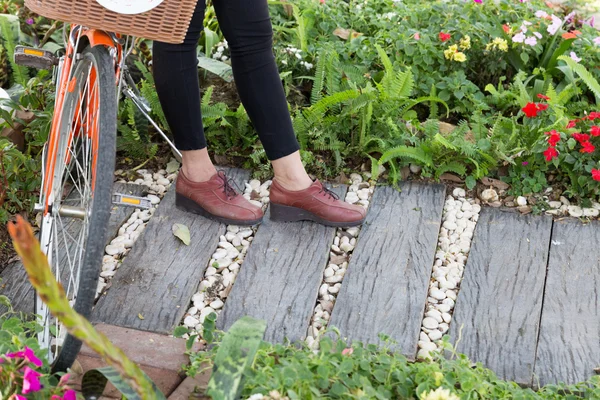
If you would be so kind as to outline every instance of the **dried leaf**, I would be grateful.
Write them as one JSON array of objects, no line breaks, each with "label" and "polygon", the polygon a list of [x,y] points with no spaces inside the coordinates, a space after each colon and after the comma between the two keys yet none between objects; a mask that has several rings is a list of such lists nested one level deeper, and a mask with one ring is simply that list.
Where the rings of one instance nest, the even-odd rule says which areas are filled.
[{"label": "dried leaf", "polygon": [[498,189],[503,190],[507,190],[510,186],[506,183],[497,179],[485,177],[483,177],[482,179],[481,177],[481,182],[486,186],[492,186]]},{"label": "dried leaf", "polygon": [[338,27],[333,32],[334,35],[337,36],[342,39],[346,40],[350,37],[351,31],[351,30]]},{"label": "dried leaf", "polygon": [[175,159],[171,159],[171,161],[167,164],[166,169],[167,173],[171,174],[176,172],[178,171],[180,167],[180,163],[176,160]]},{"label": "dried leaf", "polygon": [[138,317],[140,320],[144,320],[144,318],[142,314],[140,313],[139,312]]},{"label": "dried leaf", "polygon": [[185,245],[189,246],[191,241],[190,234],[188,227],[182,224],[174,224],[172,228],[173,235],[180,239]]},{"label": "dried leaf", "polygon": [[449,173],[445,173],[440,176],[440,180],[445,180],[458,183],[462,183],[465,181],[456,175]]}]

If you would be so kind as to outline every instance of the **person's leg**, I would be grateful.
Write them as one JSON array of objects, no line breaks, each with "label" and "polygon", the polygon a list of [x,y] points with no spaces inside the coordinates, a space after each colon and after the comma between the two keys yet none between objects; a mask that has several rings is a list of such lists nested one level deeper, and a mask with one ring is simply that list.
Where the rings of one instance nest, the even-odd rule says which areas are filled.
[{"label": "person's leg", "polygon": [[177,148],[181,151],[183,160],[182,170],[191,181],[198,182],[203,182],[208,180],[216,174],[216,170],[211,161],[207,151],[200,109],[201,102],[198,75],[197,46],[203,27],[205,8],[205,0],[199,0],[183,44],[172,44],[155,41],[153,45],[153,71],[158,95],[167,120],[174,137]]},{"label": "person's leg", "polygon": [[268,157],[272,162],[275,176],[270,192],[271,206],[271,219],[281,221],[294,221],[309,220],[332,226],[351,226],[361,224],[365,218],[364,208],[340,201],[334,193],[326,189],[318,180],[313,182],[306,172],[300,158],[299,146],[294,133],[283,87],[276,65],[272,47],[272,29],[267,0],[213,0],[220,26],[229,44],[233,71],[236,84],[240,97],[258,133]]},{"label": "person's leg", "polygon": [[241,100],[260,137],[268,157],[272,162],[275,178],[280,184],[290,190],[300,190],[308,188],[313,182],[306,172],[300,158],[299,145],[295,137],[284,91],[273,53],[272,29],[267,0],[214,0],[213,2],[222,31],[229,44],[231,55],[231,61],[236,85]]},{"label": "person's leg", "polygon": [[182,153],[183,164],[176,183],[176,206],[181,209],[202,215],[225,224],[246,225],[253,225],[261,222],[263,215],[262,208],[252,204],[233,189],[229,180],[223,172],[217,172],[210,159],[206,147],[201,114],[201,104],[196,52],[199,38],[202,31],[205,7],[205,0],[199,0],[184,43],[180,44],[171,44],[154,41],[153,69],[157,92],[167,120],[175,139],[175,144]]}]

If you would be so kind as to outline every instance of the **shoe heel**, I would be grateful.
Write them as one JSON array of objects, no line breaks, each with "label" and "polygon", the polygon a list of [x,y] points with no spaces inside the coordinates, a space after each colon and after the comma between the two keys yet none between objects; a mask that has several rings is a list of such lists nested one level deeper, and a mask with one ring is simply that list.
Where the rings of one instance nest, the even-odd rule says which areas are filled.
[{"label": "shoe heel", "polygon": [[278,222],[296,222],[310,219],[309,218],[309,214],[304,211],[304,210],[294,207],[270,203],[269,209],[270,211],[270,220]]}]

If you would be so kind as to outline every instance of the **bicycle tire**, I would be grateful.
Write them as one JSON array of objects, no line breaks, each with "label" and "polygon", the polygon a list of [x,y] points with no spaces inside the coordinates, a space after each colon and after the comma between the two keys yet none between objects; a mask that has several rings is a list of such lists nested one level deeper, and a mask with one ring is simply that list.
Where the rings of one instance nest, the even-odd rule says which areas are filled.
[{"label": "bicycle tire", "polygon": [[[75,299],[72,305],[75,311],[89,319],[93,309],[106,241],[108,223],[110,215],[116,151],[117,103],[114,61],[107,48],[99,46],[86,48],[81,54],[81,58],[75,65],[69,88],[66,92],[61,115],[60,135],[74,134],[66,129],[85,134],[82,139],[59,140],[59,148],[53,164],[54,168],[60,169],[64,167],[64,171],[55,171],[52,184],[55,204],[67,203],[67,196],[64,187],[69,175],[75,181],[73,175],[73,162],[78,163],[80,157],[84,158],[83,163],[91,163],[91,168],[84,171],[91,176],[90,182],[83,181],[91,186],[91,194],[87,191],[81,191],[76,182],[72,184],[82,197],[87,193],[90,199],[83,208],[88,216],[82,219],[72,218],[66,228],[60,220],[64,232],[81,221],[81,233],[85,241],[79,250],[79,268],[75,273],[71,267],[71,277],[75,274],[74,282],[78,282],[71,295]],[[62,372],[71,367],[81,349],[81,342],[67,333],[61,345],[56,344],[58,350],[52,354],[52,372]],[[50,242],[49,249],[58,248],[58,217],[47,217],[53,220]],[[76,146],[76,142],[87,144],[95,155],[79,153],[70,148]],[[51,264],[59,282],[65,273],[57,264],[62,261],[57,257]],[[97,140],[90,146],[94,139],[85,128],[86,122],[90,127],[90,114],[94,119],[92,125],[97,123],[97,127],[92,129]],[[90,76],[94,76],[94,88],[97,87],[97,95],[89,88]],[[35,295],[36,311],[43,307]],[[47,314],[45,324],[55,324]],[[63,232],[64,241],[71,234]],[[59,163],[63,158],[71,161]],[[86,77],[88,84],[80,77]],[[97,108],[97,113],[89,111]],[[48,352],[53,351],[50,345]],[[65,253],[69,253],[68,247]]]}]

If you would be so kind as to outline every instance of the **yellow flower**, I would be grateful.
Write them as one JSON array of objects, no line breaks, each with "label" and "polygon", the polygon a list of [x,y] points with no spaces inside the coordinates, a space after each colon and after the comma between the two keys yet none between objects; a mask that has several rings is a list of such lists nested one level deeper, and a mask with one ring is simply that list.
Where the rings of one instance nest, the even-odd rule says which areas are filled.
[{"label": "yellow flower", "polygon": [[460,46],[461,50],[467,50],[471,48],[471,40],[469,35],[467,35],[461,39],[460,42]]},{"label": "yellow flower", "polygon": [[453,59],[454,55],[454,54],[458,52],[458,47],[457,45],[453,45],[448,48],[448,49],[444,51],[444,55],[446,59],[451,60]]},{"label": "yellow flower", "polygon": [[496,38],[495,37],[494,42],[497,46],[499,50],[506,52],[508,51],[508,44],[506,40],[501,38]]},{"label": "yellow flower", "polygon": [[420,399],[423,400],[460,400],[459,397],[451,393],[450,390],[440,387],[434,391],[429,391],[431,392],[421,394]]},{"label": "yellow flower", "polygon": [[465,62],[466,60],[466,56],[465,54],[461,52],[458,52],[454,54],[454,60],[458,62]]},{"label": "yellow flower", "polygon": [[492,42],[487,44],[486,46],[486,50],[490,50],[497,49],[501,51],[506,52],[508,51],[508,44],[506,40],[501,38],[495,38]]}]

